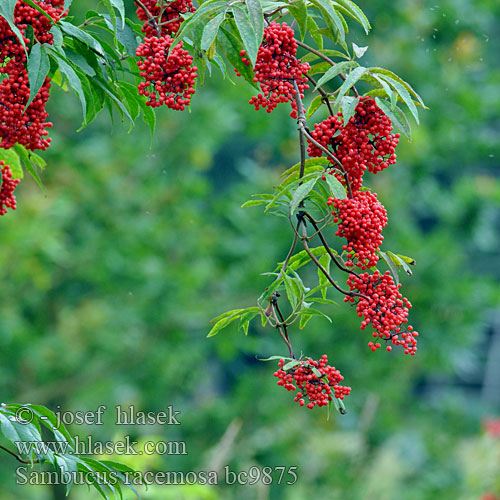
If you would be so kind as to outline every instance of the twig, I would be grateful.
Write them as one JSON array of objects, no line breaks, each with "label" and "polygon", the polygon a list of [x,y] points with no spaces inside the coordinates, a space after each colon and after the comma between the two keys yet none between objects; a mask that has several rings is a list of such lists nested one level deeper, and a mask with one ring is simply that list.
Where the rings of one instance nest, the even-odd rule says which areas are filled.
[{"label": "twig", "polygon": [[[297,44],[301,47],[323,59],[331,65],[334,66],[337,64],[327,56],[323,54],[319,51],[298,40],[296,40]],[[359,97],[359,94],[354,85],[352,89],[356,97]],[[339,73],[340,78],[345,81],[347,76],[343,73]]]},{"label": "twig", "polygon": [[328,280],[337,290],[345,295],[350,296],[358,296],[370,301],[370,298],[360,293],[351,291],[347,291],[343,289],[337,284],[315,256],[311,251],[307,242],[307,230],[304,222],[302,220],[302,236],[301,238],[304,248],[311,259]]},{"label": "twig", "polygon": [[6,452],[14,457],[19,462],[24,464],[39,463],[39,460],[37,459],[32,461],[23,459],[15,453],[7,448],[1,445],[0,444],[0,449],[4,450]]},{"label": "twig", "polygon": [[316,230],[316,233],[319,237],[325,249],[330,256],[332,260],[337,266],[337,267],[343,271],[354,275],[359,278],[359,275],[355,272],[349,269],[339,262],[336,257],[331,250],[328,244],[321,231],[318,227],[315,220],[311,215],[304,211],[304,216],[308,219]]},{"label": "twig", "polygon": [[139,5],[139,6],[145,13],[148,18],[148,20],[152,26],[153,26],[159,37],[161,37],[161,30],[159,29],[158,24],[155,18],[141,0],[134,0],[135,3]]},{"label": "twig", "polygon": [[[321,87],[317,87],[317,90],[323,98],[322,101],[323,102],[327,105],[330,115],[330,116],[334,116],[333,110],[331,107],[328,95]],[[317,84],[315,80],[310,76],[306,74],[307,75],[305,75],[309,82],[316,87]]]}]

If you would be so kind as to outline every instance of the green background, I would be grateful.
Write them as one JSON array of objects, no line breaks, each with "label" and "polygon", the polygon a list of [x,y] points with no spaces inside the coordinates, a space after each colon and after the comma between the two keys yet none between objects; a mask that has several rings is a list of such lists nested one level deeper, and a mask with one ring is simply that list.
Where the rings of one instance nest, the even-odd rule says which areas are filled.
[{"label": "green background", "polygon": [[[297,466],[296,485],[149,487],[144,499],[301,499],[311,496],[330,499],[478,499],[487,492],[500,495],[499,438],[484,432],[484,420],[500,415],[500,223],[499,140],[500,126],[499,3],[494,1],[377,1],[361,3],[374,28],[368,37],[354,27],[349,40],[369,48],[362,62],[391,69],[413,84],[431,110],[421,113],[421,127],[413,127],[413,142],[400,141],[397,164],[368,181],[390,213],[383,248],[416,258],[413,278],[402,277],[404,294],[412,300],[411,322],[421,332],[418,355],[411,358],[396,351],[371,353],[354,311],[339,299],[340,307],[326,306],[334,319],[333,326],[321,318],[312,320],[305,331],[292,331],[295,350],[317,357],[326,352],[353,390],[346,402],[349,413],[326,419],[326,411],[301,409],[287,392],[276,386],[275,365],[255,359],[287,353],[276,331],[254,324],[246,337],[234,326],[207,340],[208,320],[226,310],[253,305],[269,279],[263,275],[286,255],[292,234],[286,220],[264,216],[260,208],[239,208],[255,192],[269,192],[283,171],[298,160],[297,132],[284,104],[270,115],[247,104],[253,88],[235,76],[236,86],[214,74],[195,95],[190,112],[159,111],[155,139],[142,124],[128,134],[128,126],[104,116],[79,134],[78,100],[55,87],[50,102],[53,144],[45,154],[44,192],[28,177],[17,188],[18,209],[0,220],[0,389],[1,401],[44,404],[55,410],[95,410],[101,403],[108,406],[104,426],[69,426],[82,439],[90,433],[97,440],[173,440],[186,442],[188,456],[112,457],[141,470],[173,471],[208,470],[227,465],[235,472],[255,467]],[[4,453],[0,457],[0,500],[65,498],[57,488],[15,485],[16,461]],[[119,404],[145,411],[160,411],[171,405],[180,412],[181,426],[114,426],[114,406]],[[72,489],[70,499],[99,498],[83,485]],[[305,279],[314,284],[315,270],[306,268]],[[76,12],[87,7],[75,1]]]}]

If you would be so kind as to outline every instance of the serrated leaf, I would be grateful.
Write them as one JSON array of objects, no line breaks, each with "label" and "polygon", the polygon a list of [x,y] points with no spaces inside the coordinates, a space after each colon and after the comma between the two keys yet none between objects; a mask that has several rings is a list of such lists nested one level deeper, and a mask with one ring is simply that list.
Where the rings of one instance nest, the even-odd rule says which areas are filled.
[{"label": "serrated leaf", "polygon": [[24,174],[21,166],[21,162],[19,156],[13,148],[7,149],[0,148],[0,160],[4,160],[5,164],[9,165],[12,173],[12,177],[16,179],[22,179]]},{"label": "serrated leaf", "polygon": [[358,97],[344,96],[340,102],[340,107],[342,111],[343,116],[343,120],[344,126],[346,126],[350,118],[354,116],[356,108],[359,102],[360,98]]},{"label": "serrated leaf", "polygon": [[319,27],[312,17],[308,15],[307,22],[307,27],[308,33],[309,33],[316,43],[319,49],[323,49],[323,40],[322,36],[318,33],[319,29]]},{"label": "serrated leaf", "polygon": [[307,115],[306,118],[309,119],[320,107],[322,103],[322,97],[323,96],[319,95],[314,98],[309,107],[307,111]]},{"label": "serrated leaf", "polygon": [[283,356],[277,356],[276,355],[266,358],[256,358],[260,361],[265,361],[282,360],[280,359],[287,360],[292,360],[292,358]]},{"label": "serrated leaf", "polygon": [[208,50],[213,43],[217,35],[221,23],[225,20],[226,10],[216,16],[207,23],[203,31],[201,42],[201,50]]},{"label": "serrated leaf", "polygon": [[296,360],[291,360],[282,367],[282,370],[286,371],[294,367],[295,366],[300,365],[300,361]]},{"label": "serrated leaf", "polygon": [[242,62],[239,53],[244,48],[240,41],[229,31],[222,26],[221,26],[218,34],[217,35],[218,44],[221,50],[230,63],[231,63],[245,79],[249,83],[255,88],[260,89],[253,80],[254,76],[253,69]]},{"label": "serrated leaf", "polygon": [[25,109],[29,106],[40,90],[44,83],[50,67],[49,60],[45,46],[38,43],[36,43],[31,50],[28,58],[27,67],[30,89],[30,95],[27,103]]},{"label": "serrated leaf", "polygon": [[409,93],[405,86],[400,83],[392,78],[385,75],[380,75],[380,77],[386,81],[396,90],[410,110],[418,125],[419,123],[418,110]]},{"label": "serrated leaf", "polygon": [[248,16],[251,23],[254,29],[255,33],[256,42],[258,47],[260,46],[263,38],[264,26],[264,16],[260,0],[246,0],[246,3],[248,11]]},{"label": "serrated leaf", "polygon": [[[349,59],[349,56],[339,51],[335,50],[328,49],[325,49],[318,51],[322,54],[329,57],[341,57],[345,59]],[[302,63],[303,62],[311,62],[321,58],[317,54],[310,52],[301,58]]]},{"label": "serrated leaf", "polygon": [[267,202],[266,200],[250,200],[242,204],[240,208],[250,207],[251,206],[255,206],[263,204]]},{"label": "serrated leaf", "polygon": [[392,275],[393,275],[396,285],[399,285],[399,278],[398,274],[397,269],[390,257],[386,254],[386,252],[379,251],[378,253],[383,259],[386,263],[390,270]]},{"label": "serrated leaf", "polygon": [[293,195],[292,200],[290,204],[290,215],[293,215],[301,202],[302,202],[307,195],[314,187],[319,178],[320,177],[316,177],[300,185],[296,190]]},{"label": "serrated leaf", "polygon": [[4,18],[7,22],[10,28],[14,33],[21,44],[25,52],[27,52],[27,50],[22,33],[21,32],[15,23],[14,16],[14,10],[18,0],[0,0],[0,16]]},{"label": "serrated leaf", "polygon": [[325,176],[326,180],[331,192],[335,198],[340,199],[347,199],[347,194],[345,188],[336,177],[332,174],[326,174]]},{"label": "serrated leaf", "polygon": [[331,67],[318,81],[316,85],[314,90],[323,85],[337,76],[341,73],[348,69],[352,68],[356,68],[359,66],[357,62],[353,61],[344,61],[339,63],[338,63]]},{"label": "serrated leaf", "polygon": [[411,94],[416,98],[418,102],[423,108],[427,109],[423,101],[417,92],[411,87],[409,83],[406,82],[393,72],[389,70],[383,68],[375,67],[371,67],[370,70],[371,74],[379,74],[384,76],[389,77],[398,82],[406,88],[410,94]]},{"label": "serrated leaf", "polygon": [[342,98],[356,83],[365,73],[369,71],[368,68],[362,67],[356,67],[347,75],[345,80],[339,90],[336,99],[334,106],[338,106]]},{"label": "serrated leaf", "polygon": [[308,17],[307,8],[306,4],[304,0],[299,0],[289,4],[288,9],[290,13],[294,18],[297,22],[301,39],[303,41],[307,32],[307,21]]},{"label": "serrated leaf", "polygon": [[[317,272],[318,274],[318,278],[319,284],[322,288],[321,289],[322,296],[325,300],[327,295],[328,286],[324,286],[330,284],[329,280],[328,280],[323,272],[318,268]],[[330,273],[330,267],[331,259],[330,254],[326,253],[319,258],[319,262],[329,275]]]},{"label": "serrated leaf", "polygon": [[252,65],[255,66],[255,64],[259,47],[257,43],[256,34],[248,16],[248,13],[237,5],[234,5],[231,10],[233,13],[235,22],[242,41]]},{"label": "serrated leaf", "polygon": [[56,61],[62,74],[66,76],[69,86],[73,89],[80,100],[84,117],[86,116],[87,104],[85,94],[83,90],[81,79],[85,77],[82,71],[81,75],[78,75],[71,65],[69,61],[66,60],[55,51],[51,50],[50,54]]},{"label": "serrated leaf", "polygon": [[24,0],[22,1],[38,11],[39,12],[45,17],[53,24],[57,23],[56,22],[42,7],[31,0]]},{"label": "serrated leaf", "polygon": [[400,108],[396,106],[392,111],[385,101],[375,96],[375,100],[380,109],[390,118],[392,123],[411,141],[411,128],[406,115],[402,112]]},{"label": "serrated leaf", "polygon": [[338,0],[334,3],[338,3],[337,2],[343,6],[351,13],[353,18],[357,20],[363,27],[367,35],[371,27],[369,22],[367,18],[363,12],[355,3],[350,0]]},{"label": "serrated leaf", "polygon": [[327,14],[327,18],[331,20],[335,27],[337,31],[339,42],[345,42],[345,28],[341,18],[338,13],[334,9],[331,3],[327,0],[310,0],[313,4],[320,8],[320,10]]}]

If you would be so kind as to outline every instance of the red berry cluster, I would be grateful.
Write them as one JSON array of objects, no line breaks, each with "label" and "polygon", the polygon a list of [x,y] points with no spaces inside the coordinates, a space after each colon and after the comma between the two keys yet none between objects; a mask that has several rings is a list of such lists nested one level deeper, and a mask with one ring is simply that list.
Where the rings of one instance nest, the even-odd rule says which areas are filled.
[{"label": "red berry cluster", "polygon": [[163,35],[171,35],[177,33],[183,20],[180,14],[183,14],[196,11],[191,0],[176,0],[170,1],[166,0],[142,0],[142,3],[149,13],[154,19],[154,23],[145,11],[143,7],[139,6],[136,11],[137,15],[141,21],[145,21],[142,31],[146,34],[147,37],[158,36],[158,31]]},{"label": "red berry cluster", "polygon": [[[193,58],[187,51],[182,48],[184,42],[180,42],[169,52],[174,40],[170,35],[174,35],[179,29],[182,19],[178,16],[182,13],[194,11],[191,0],[177,0],[163,4],[155,0],[149,0],[142,2],[148,10],[147,14],[141,6],[136,10],[140,19],[145,21],[143,29],[147,36],[137,49],[136,54],[139,58],[137,64],[140,71],[140,76],[145,80],[138,84],[139,94],[148,97],[146,104],[152,107],[157,107],[164,105],[175,110],[183,110],[190,102],[192,96],[195,92],[194,88],[197,75],[197,67],[193,65]],[[153,21],[150,16],[154,17]]]},{"label": "red berry cluster", "polygon": [[137,48],[137,54],[140,58],[137,64],[141,72],[140,76],[145,80],[138,85],[139,93],[148,97],[147,105],[157,107],[164,104],[168,107],[175,110],[183,110],[190,102],[191,96],[195,93],[194,86],[198,68],[192,66],[193,59],[186,50],[182,49],[182,42],[175,46],[167,58],[168,52],[173,41],[171,37],[165,36],[160,38],[152,37],[146,38],[142,44]]},{"label": "red berry cluster", "polygon": [[[255,74],[254,81],[259,83],[262,93],[251,98],[249,102],[257,111],[261,107],[266,109],[269,114],[280,103],[291,102],[292,109],[291,118],[297,118],[297,105],[295,99],[296,90],[294,84],[295,80],[301,97],[304,98],[304,90],[309,88],[305,76],[310,68],[309,63],[301,63],[300,59],[296,58],[297,45],[293,29],[284,22],[280,24],[273,21],[264,31],[263,41],[259,49],[254,70]],[[246,52],[241,50],[240,55],[245,65],[250,65],[250,61],[245,56]]]},{"label": "red berry cluster", "polygon": [[[383,241],[382,230],[387,224],[387,213],[384,207],[377,198],[377,194],[369,191],[358,191],[353,194],[353,198],[347,199],[328,198],[327,204],[334,207],[332,213],[334,217],[333,222],[338,224],[337,236],[345,237],[348,243],[342,247],[344,251],[355,253],[356,265],[363,270],[375,266],[379,259],[377,253]],[[346,265],[351,268],[354,264],[353,260],[347,260]]]},{"label": "red berry cluster", "polygon": [[[379,108],[372,97],[361,97],[354,113],[344,128],[342,111],[318,124],[315,124],[311,136],[324,147],[330,149],[335,156],[339,159],[348,175],[350,186],[353,192],[359,190],[363,182],[362,178],[365,170],[376,173],[395,163],[396,159],[395,149],[398,143],[400,134],[392,134],[392,126],[391,121]],[[321,157],[325,152],[309,141],[308,156]],[[338,176],[340,182],[345,183],[344,177]]]},{"label": "red berry cluster", "polygon": [[16,199],[13,193],[16,187],[20,181],[17,179],[12,179],[12,173],[9,166],[4,163],[4,161],[0,161],[1,172],[1,176],[2,180],[0,190],[0,215],[5,215],[7,212],[7,208],[16,209]]},{"label": "red berry cluster", "polygon": [[333,398],[344,399],[344,397],[350,393],[351,388],[347,386],[343,386],[339,384],[344,378],[336,368],[328,365],[328,359],[325,353],[318,362],[310,358],[306,360],[301,360],[295,365],[285,370],[283,368],[286,363],[284,359],[281,359],[278,364],[278,369],[273,375],[279,379],[277,385],[282,386],[289,391],[298,391],[294,399],[301,406],[305,405],[310,409],[317,405],[319,407],[328,405]]},{"label": "red berry cluster", "polygon": [[[28,74],[26,68],[26,55],[22,45],[4,18],[0,18],[0,75],[5,75],[0,83],[0,147],[7,149],[18,143],[31,150],[41,149],[45,150],[50,144],[50,140],[46,137],[48,133],[46,129],[52,126],[51,122],[46,122],[48,115],[45,108],[49,95],[50,79],[47,78],[31,104],[25,109],[30,95]],[[32,28],[34,38],[40,43],[53,44],[53,36],[49,31],[51,27],[51,21],[36,9],[20,0],[16,4],[14,10],[14,22],[22,34],[26,47],[32,42],[27,36],[28,27]],[[56,22],[65,15],[63,4],[63,0],[40,0],[35,2]]]},{"label": "red berry cluster", "polygon": [[[363,296],[346,296],[343,301],[347,302],[356,303],[356,309],[358,316],[363,318],[360,326],[363,331],[370,323],[374,329],[373,337],[379,338],[396,346],[402,346],[406,354],[414,355],[417,350],[417,342],[418,332],[414,331],[412,326],[401,327],[408,323],[408,314],[411,304],[409,300],[401,295],[399,291],[400,285],[396,285],[389,271],[382,275],[378,270],[373,274],[365,273],[358,276],[351,273],[347,282],[351,291],[356,291]],[[382,346],[379,342],[369,342],[369,346],[373,352]],[[391,351],[391,346],[387,344],[387,350]]]}]

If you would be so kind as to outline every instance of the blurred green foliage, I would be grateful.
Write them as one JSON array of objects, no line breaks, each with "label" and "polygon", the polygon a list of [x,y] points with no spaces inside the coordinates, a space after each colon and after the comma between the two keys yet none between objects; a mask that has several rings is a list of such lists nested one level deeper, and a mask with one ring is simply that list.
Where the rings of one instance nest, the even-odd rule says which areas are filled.
[{"label": "blurred green foliage", "polygon": [[[216,76],[199,89],[188,113],[161,112],[153,141],[144,125],[127,134],[126,125],[103,118],[77,135],[79,106],[74,97],[58,90],[51,98],[50,111],[55,124],[42,193],[30,178],[17,189],[18,209],[0,220],[0,277],[2,284],[0,308],[0,393],[3,401],[32,402],[69,410],[92,410],[104,403],[110,408],[105,426],[71,426],[72,433],[106,441],[130,434],[135,439],[184,440],[188,456],[114,457],[139,469],[186,471],[229,465],[232,470],[245,470],[252,466],[298,466],[298,483],[292,486],[150,487],[144,499],[185,498],[301,499],[311,495],[327,499],[472,500],[487,492],[500,494],[497,439],[481,433],[483,416],[500,414],[500,386],[485,395],[485,366],[499,366],[488,349],[498,335],[500,247],[499,34],[500,5],[493,1],[444,1],[439,3],[405,0],[389,4],[378,0],[363,5],[374,29],[368,37],[354,28],[349,40],[368,47],[367,62],[392,69],[412,83],[428,105],[412,143],[401,142],[398,165],[369,180],[390,213],[383,248],[414,257],[417,262],[413,278],[403,278],[404,293],[413,301],[412,322],[421,333],[418,356],[410,359],[397,352],[370,352],[354,311],[344,304],[336,308],[334,325],[314,318],[304,332],[293,332],[294,348],[307,354],[327,354],[354,389],[346,401],[349,414],[326,419],[326,411],[304,411],[274,382],[274,365],[255,358],[285,353],[277,332],[254,326],[246,339],[234,327],[207,341],[208,320],[225,310],[252,305],[268,281],[258,274],[271,270],[286,254],[292,234],[285,220],[264,216],[259,208],[239,208],[253,193],[268,191],[283,170],[298,160],[295,126],[286,106],[271,113],[255,112],[247,103],[253,89],[239,79],[236,87]],[[116,427],[113,423],[113,406],[119,404],[157,412],[170,405],[181,411],[181,427]],[[15,460],[1,454],[1,500],[62,498],[57,488],[15,486]],[[82,486],[73,488],[70,499],[98,498]]]}]

